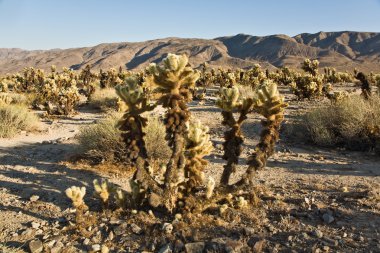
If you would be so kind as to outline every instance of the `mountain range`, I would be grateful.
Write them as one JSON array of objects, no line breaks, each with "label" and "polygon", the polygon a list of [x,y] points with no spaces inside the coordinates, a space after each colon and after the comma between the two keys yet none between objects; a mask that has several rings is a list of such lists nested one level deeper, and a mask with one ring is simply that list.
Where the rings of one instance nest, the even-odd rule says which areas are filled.
[{"label": "mountain range", "polygon": [[321,32],[313,34],[305,33],[292,37],[285,35],[254,36],[245,34],[207,39],[177,38],[173,37],[139,42],[104,43],[97,46],[65,49],[39,50],[26,50],[11,48],[0,48],[0,74],[13,73],[21,70],[25,67],[33,67],[49,70],[51,65],[55,65],[59,68],[66,67],[78,70],[90,65],[92,69],[96,70],[122,67],[131,70],[143,69],[151,62],[160,62],[168,53],[185,54],[189,55],[192,66],[196,67],[205,62],[214,67],[233,68],[248,68],[257,63],[264,68],[273,69],[285,66],[298,69],[304,58],[316,59],[320,60],[320,67],[334,67],[340,71],[357,69],[363,71],[369,71],[380,72],[380,33],[370,32],[361,32],[343,31],[341,32]]}]

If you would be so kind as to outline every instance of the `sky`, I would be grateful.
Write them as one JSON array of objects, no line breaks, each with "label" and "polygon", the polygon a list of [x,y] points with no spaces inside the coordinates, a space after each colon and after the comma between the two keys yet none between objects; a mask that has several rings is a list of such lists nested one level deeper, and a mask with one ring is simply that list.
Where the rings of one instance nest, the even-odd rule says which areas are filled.
[{"label": "sky", "polygon": [[284,34],[292,36],[302,33],[315,33],[321,31],[359,31],[380,32],[380,0],[134,0],[0,0],[0,48],[44,49],[92,46],[102,43],[117,42],[132,42],[169,37],[196,38],[213,38],[241,33],[260,36],[275,34]]}]

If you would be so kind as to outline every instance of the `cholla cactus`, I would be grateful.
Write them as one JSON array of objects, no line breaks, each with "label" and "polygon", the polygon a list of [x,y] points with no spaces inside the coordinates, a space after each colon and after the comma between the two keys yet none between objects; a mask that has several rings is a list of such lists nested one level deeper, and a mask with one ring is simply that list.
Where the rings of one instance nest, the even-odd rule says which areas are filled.
[{"label": "cholla cactus", "polygon": [[212,197],[214,191],[215,185],[215,180],[211,177],[210,177],[207,182],[206,189],[206,198],[209,199]]},{"label": "cholla cactus", "polygon": [[[225,165],[221,180],[221,184],[227,185],[231,174],[236,170],[236,166],[238,163],[238,159],[240,155],[242,150],[243,136],[241,130],[241,126],[247,117],[247,114],[250,112],[253,101],[253,99],[249,97],[242,99],[240,96],[239,90],[236,86],[229,88],[222,88],[221,92],[220,97],[217,101],[217,105],[222,109],[223,122],[221,123],[231,128],[225,132],[224,136],[225,142],[223,143],[224,151],[223,159],[227,160],[227,164]],[[235,120],[233,113],[237,111],[240,113],[239,119]]]},{"label": "cholla cactus", "polygon": [[210,135],[208,134],[209,128],[203,125],[198,121],[194,122],[191,122],[189,128],[186,140],[185,157],[187,158],[187,162],[185,168],[185,177],[189,179],[188,190],[203,183],[204,179],[204,175],[203,171],[204,167],[208,164],[206,160],[203,159],[203,157],[210,154],[213,148],[212,143],[210,140]]},{"label": "cholla cactus", "polygon": [[266,118],[266,119],[262,121],[263,128],[261,135],[260,142],[256,146],[254,153],[249,157],[247,175],[239,183],[249,184],[252,183],[253,177],[253,173],[257,170],[259,170],[265,167],[267,160],[274,152],[275,145],[279,138],[279,131],[280,125],[284,118],[284,109],[288,105],[284,102],[284,98],[278,93],[277,85],[273,82],[268,80],[258,87],[257,86],[256,95],[254,99],[254,110]]},{"label": "cholla cactus", "polygon": [[239,101],[240,95],[239,90],[237,86],[234,86],[230,88],[222,87],[220,91],[220,96],[217,101],[216,103],[218,107],[225,111],[230,112],[237,108],[241,106],[241,101]]},{"label": "cholla cactus", "polygon": [[79,187],[73,186],[69,188],[65,190],[65,192],[68,198],[70,198],[74,207],[77,208],[81,208],[86,207],[86,206],[83,199],[86,193],[86,188],[84,187]]},{"label": "cholla cactus", "polygon": [[0,105],[8,105],[12,103],[13,99],[6,93],[0,93]]},{"label": "cholla cactus", "polygon": [[113,192],[115,192],[115,196],[114,194],[116,204],[118,207],[123,208],[126,206],[126,196],[123,190],[121,189],[117,189],[117,190]]},{"label": "cholla cactus", "polygon": [[301,67],[305,72],[309,73],[313,76],[317,76],[318,74],[319,61],[318,60],[314,60],[312,61],[309,59],[305,59]]},{"label": "cholla cactus", "polygon": [[108,206],[109,200],[111,193],[115,192],[115,187],[111,184],[105,180],[103,180],[103,179],[99,182],[96,178],[93,182],[94,187],[96,196],[101,199],[102,202],[104,206]]},{"label": "cholla cactus", "polygon": [[187,126],[190,115],[186,102],[191,101],[191,91],[194,87],[196,82],[199,77],[199,73],[195,71],[189,66],[187,55],[179,55],[169,54],[159,65],[153,64],[149,65],[148,72],[152,75],[147,79],[147,83],[158,88],[162,95],[159,101],[167,111],[164,121],[166,128],[166,138],[173,152],[167,167],[165,174],[164,187],[165,185],[163,201],[168,210],[172,210],[175,206],[177,198],[178,184],[180,180],[180,176],[183,172],[185,167],[185,158],[183,153],[185,146],[185,138],[187,135]]},{"label": "cholla cactus", "polygon": [[376,79],[377,92],[380,96],[380,74],[378,74],[377,76],[376,74],[375,81]]},{"label": "cholla cactus", "polygon": [[361,86],[362,92],[363,97],[368,100],[370,98],[371,94],[371,86],[368,80],[368,78],[363,72],[359,72],[358,74],[357,72],[356,79],[357,79],[361,82]]},{"label": "cholla cactus", "polygon": [[143,128],[147,125],[147,119],[141,116],[143,112],[152,110],[154,106],[149,104],[144,92],[137,79],[133,77],[127,78],[124,86],[119,85],[115,88],[118,95],[123,101],[126,105],[127,108],[123,117],[118,124],[118,128],[123,132],[122,135],[126,148],[128,159],[131,162],[135,162],[138,157],[141,156],[145,159],[147,158],[147,155],[145,147],[145,143],[143,139],[144,135]]},{"label": "cholla cactus", "polygon": [[237,205],[240,209],[243,209],[247,207],[248,205],[248,201],[244,199],[244,198],[243,196],[239,196],[238,198]]},{"label": "cholla cactus", "polygon": [[302,75],[299,74],[294,77],[294,81],[290,84],[290,86],[293,92],[299,99],[310,98],[319,97],[323,95],[323,94],[329,90],[326,89],[328,88],[323,86],[323,77],[318,75],[314,76],[310,74]]}]

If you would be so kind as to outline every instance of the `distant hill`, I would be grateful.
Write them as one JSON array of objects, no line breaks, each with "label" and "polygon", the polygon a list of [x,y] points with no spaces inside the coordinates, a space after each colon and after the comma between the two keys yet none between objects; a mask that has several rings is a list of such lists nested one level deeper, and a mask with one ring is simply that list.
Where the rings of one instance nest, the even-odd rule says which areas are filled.
[{"label": "distant hill", "polygon": [[212,39],[193,39],[171,38],[159,39],[142,42],[131,43],[127,42],[117,43],[106,43],[91,47],[66,49],[38,50],[31,51],[19,49],[0,49],[0,74],[18,72],[25,67],[31,66],[48,70],[52,64],[59,68],[68,67],[75,69],[82,69],[88,64],[95,70],[121,67],[132,70],[145,68],[150,62],[158,62],[165,57],[167,53],[188,54],[193,67],[198,67],[201,63],[206,62],[213,66],[218,66],[226,68],[247,68],[258,62],[264,68],[274,69],[278,67],[287,66],[293,68],[299,68],[300,64],[304,58],[319,59],[321,67],[330,66],[342,70],[351,70],[355,68],[364,71],[371,71],[380,72],[380,33],[343,31],[345,32],[321,32],[314,34],[305,33],[292,37],[286,35],[254,36],[242,34]]}]

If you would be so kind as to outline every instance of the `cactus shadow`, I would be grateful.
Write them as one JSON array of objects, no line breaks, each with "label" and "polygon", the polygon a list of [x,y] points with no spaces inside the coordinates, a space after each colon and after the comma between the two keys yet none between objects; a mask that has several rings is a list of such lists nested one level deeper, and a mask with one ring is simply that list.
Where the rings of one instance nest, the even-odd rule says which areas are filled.
[{"label": "cactus shadow", "polygon": [[[49,215],[45,216],[40,214],[44,212],[44,206],[49,207],[52,205],[54,209],[64,210],[70,207],[70,200],[65,196],[64,191],[71,186],[86,186],[89,192],[93,191],[92,181],[100,176],[96,173],[88,170],[72,169],[61,163],[77,148],[72,144],[52,144],[50,145],[26,145],[0,150],[0,185],[8,193],[18,197],[18,201],[5,205],[4,199],[0,200],[0,210],[6,210],[20,212],[41,219],[49,219]],[[42,212],[36,208],[30,208],[30,204],[34,203],[29,200],[32,195],[40,196],[36,203],[41,204]]]}]

